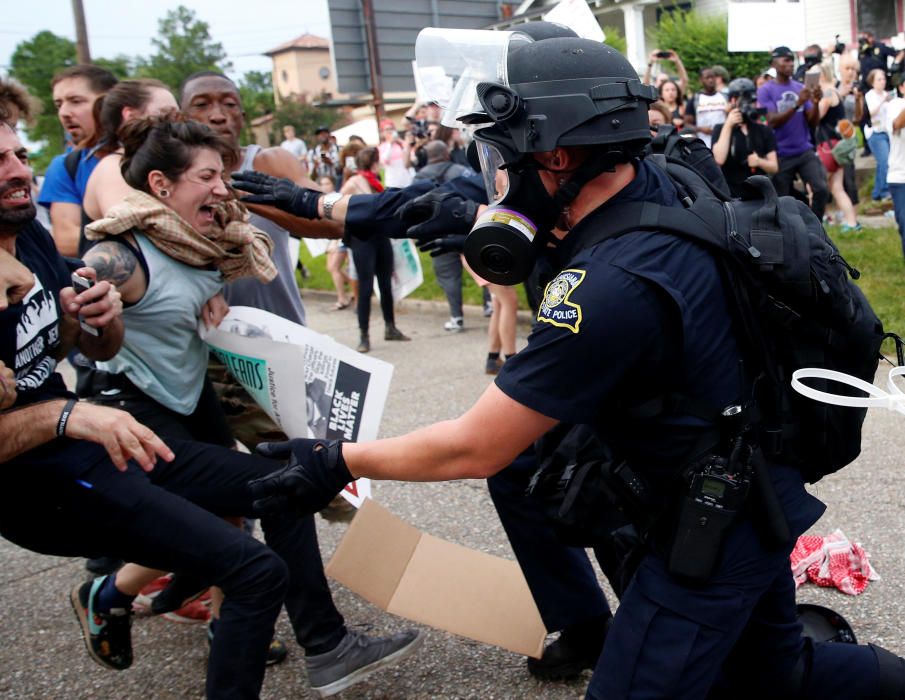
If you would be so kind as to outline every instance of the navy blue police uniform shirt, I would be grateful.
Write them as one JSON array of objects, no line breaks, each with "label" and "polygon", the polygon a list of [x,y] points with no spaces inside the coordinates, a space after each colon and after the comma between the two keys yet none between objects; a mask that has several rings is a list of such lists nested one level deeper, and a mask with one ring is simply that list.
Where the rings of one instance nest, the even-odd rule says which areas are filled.
[{"label": "navy blue police uniform shirt", "polygon": [[487,203],[487,195],[482,176],[478,172],[454,178],[438,186],[431,180],[417,181],[405,188],[390,188],[378,194],[366,195],[353,195],[349,200],[344,226],[346,233],[353,236],[361,233],[363,237],[381,235],[393,238],[405,237],[406,228],[401,219],[395,216],[395,211],[404,203],[434,189],[455,193],[483,205]]},{"label": "navy blue police uniform shirt", "polygon": [[[35,274],[35,285],[21,302],[10,306],[0,313],[0,360],[15,373],[17,388],[16,408],[46,400],[75,398],[74,394],[68,391],[61,376],[56,370],[61,343],[60,326],[60,289],[71,286],[70,271],[57,251],[52,238],[45,228],[35,220],[22,229],[16,240],[16,258]],[[71,469],[78,471],[97,460],[98,453],[93,444],[65,439],[52,442],[17,457],[13,462],[26,462],[33,466],[44,461],[56,461],[63,442],[68,449],[66,457]]]},{"label": "navy blue police uniform shirt", "polygon": [[[637,231],[582,250],[547,285],[527,347],[506,362],[496,380],[497,386],[513,400],[565,423],[598,425],[603,439],[640,469],[674,474],[707,423],[690,416],[666,414],[647,421],[632,421],[620,416],[618,407],[663,393],[678,393],[702,400],[716,411],[741,400],[739,357],[721,280],[713,258],[700,245],[666,233]],[[610,202],[648,201],[670,206],[679,204],[675,189],[662,171],[642,161],[637,166],[636,178]],[[606,213],[606,204],[573,228],[573,237]]]}]

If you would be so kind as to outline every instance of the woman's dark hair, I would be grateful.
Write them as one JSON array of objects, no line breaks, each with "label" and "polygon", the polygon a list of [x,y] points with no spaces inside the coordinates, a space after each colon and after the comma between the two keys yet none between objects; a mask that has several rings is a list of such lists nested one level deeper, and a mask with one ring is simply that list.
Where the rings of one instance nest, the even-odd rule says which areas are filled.
[{"label": "woman's dark hair", "polygon": [[159,169],[169,180],[176,181],[189,169],[198,149],[209,148],[219,152],[225,161],[235,161],[236,153],[220,136],[206,125],[186,119],[178,114],[172,113],[156,116],[151,116],[127,122],[119,132],[119,138],[124,150],[121,172],[126,183],[136,189],[149,193],[148,174]]},{"label": "woman's dark hair", "polygon": [[677,108],[683,104],[683,97],[682,90],[679,84],[675,80],[669,79],[662,83],[658,89],[658,95],[661,101],[666,102],[663,98],[663,87],[668,84],[671,84],[675,86],[677,94],[676,98],[676,102]]},{"label": "woman's dark hair", "polygon": [[153,88],[170,90],[165,84],[155,79],[122,80],[94,103],[93,114],[95,122],[98,126],[92,145],[99,144],[96,155],[100,158],[116,150],[119,145],[119,131],[123,123],[122,112],[124,108],[143,109],[151,99]]},{"label": "woman's dark hair", "polygon": [[356,161],[359,171],[368,170],[377,162],[379,161],[379,153],[377,149],[373,147],[366,147],[359,151],[356,157]]}]

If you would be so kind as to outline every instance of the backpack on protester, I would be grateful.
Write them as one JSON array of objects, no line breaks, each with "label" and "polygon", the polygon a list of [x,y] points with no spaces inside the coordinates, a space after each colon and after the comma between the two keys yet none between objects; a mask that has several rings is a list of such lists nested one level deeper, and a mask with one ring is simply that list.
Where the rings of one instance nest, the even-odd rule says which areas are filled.
[{"label": "backpack on protester", "polygon": [[[684,207],[669,207],[647,202],[619,203],[606,208],[606,213],[580,234],[574,253],[609,239],[641,230],[664,231],[698,242],[714,255],[724,280],[743,356],[754,371],[757,440],[764,457],[796,465],[811,484],[849,464],[860,454],[862,424],[867,410],[819,403],[801,396],[791,388],[792,372],[803,367],[821,367],[850,374],[872,383],[880,358],[880,347],[884,337],[882,324],[859,288],[851,281],[861,274],[844,260],[812,210],[792,197],[778,197],[769,178],[754,175],[746,181],[744,198],[732,200],[707,183],[700,173],[681,161],[655,154],[646,159],[664,170],[676,187]],[[659,514],[643,514],[644,484],[598,440],[592,426],[563,426],[559,434],[537,444],[538,468],[528,492],[539,501],[563,541],[588,547],[601,538],[600,512],[613,505],[644,534]],[[782,542],[784,519],[767,481],[763,459],[754,485],[776,540]],[[668,396],[662,402],[681,403],[681,397]],[[826,381],[815,384],[815,388],[826,391]]]}]

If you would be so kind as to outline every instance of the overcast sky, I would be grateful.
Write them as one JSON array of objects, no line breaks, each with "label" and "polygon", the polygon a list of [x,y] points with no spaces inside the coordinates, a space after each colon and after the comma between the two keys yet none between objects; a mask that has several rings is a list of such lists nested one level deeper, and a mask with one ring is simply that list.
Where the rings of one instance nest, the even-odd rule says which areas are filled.
[{"label": "overcast sky", "polygon": [[[118,54],[135,55],[149,55],[153,49],[150,42],[157,34],[158,21],[169,10],[183,5],[193,10],[197,18],[209,23],[212,39],[221,43],[233,64],[233,77],[239,77],[248,70],[270,71],[271,60],[261,53],[306,32],[326,37],[330,36],[327,0],[146,0],[83,0],[91,52],[93,57],[112,57]],[[16,3],[3,3],[3,18],[0,22],[0,73],[6,74],[16,45],[44,29],[75,40],[71,0],[28,0]]]}]

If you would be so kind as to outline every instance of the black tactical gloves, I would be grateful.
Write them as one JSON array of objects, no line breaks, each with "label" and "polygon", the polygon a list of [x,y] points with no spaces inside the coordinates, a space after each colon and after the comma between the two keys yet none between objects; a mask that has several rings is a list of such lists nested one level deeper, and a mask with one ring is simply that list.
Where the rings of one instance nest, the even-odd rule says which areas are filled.
[{"label": "black tactical gloves", "polygon": [[309,439],[294,439],[284,442],[262,443],[257,446],[257,452],[263,456],[278,459],[288,459],[287,466],[267,476],[249,482],[255,512],[264,513],[282,510],[292,510],[305,515],[315,513],[323,508],[349,483],[354,480],[343,459],[340,441],[332,441]]},{"label": "black tactical gloves", "polygon": [[425,242],[419,243],[419,250],[426,252],[430,252],[431,257],[435,257],[445,253],[457,253],[461,254],[464,250],[466,235],[453,235],[431,240]]},{"label": "black tactical gloves", "polygon": [[408,227],[407,235],[421,243],[435,239],[456,235],[466,235],[471,229],[477,214],[478,204],[453,192],[436,190],[432,190],[400,206],[396,213]]},{"label": "black tactical gloves", "polygon": [[300,187],[287,178],[278,178],[254,171],[237,172],[231,175],[231,186],[242,191],[250,194],[241,198],[243,203],[254,203],[274,206],[297,217],[313,220],[318,220],[318,202],[323,193],[313,190]]}]

